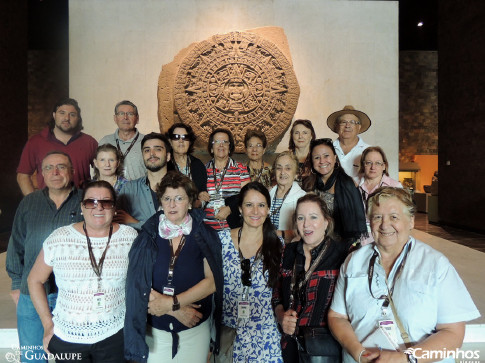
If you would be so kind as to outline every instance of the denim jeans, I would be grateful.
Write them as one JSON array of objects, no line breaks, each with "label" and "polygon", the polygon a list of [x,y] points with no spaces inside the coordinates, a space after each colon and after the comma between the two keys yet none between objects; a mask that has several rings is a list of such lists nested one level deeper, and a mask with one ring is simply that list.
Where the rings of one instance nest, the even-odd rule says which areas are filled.
[{"label": "denim jeans", "polygon": [[[44,330],[40,319],[31,300],[29,295],[20,294],[20,295],[17,307],[17,326],[22,363],[39,362],[45,363],[48,360],[44,359],[46,355],[43,349],[43,340]],[[49,306],[51,313],[56,305],[57,293],[47,295]]]}]

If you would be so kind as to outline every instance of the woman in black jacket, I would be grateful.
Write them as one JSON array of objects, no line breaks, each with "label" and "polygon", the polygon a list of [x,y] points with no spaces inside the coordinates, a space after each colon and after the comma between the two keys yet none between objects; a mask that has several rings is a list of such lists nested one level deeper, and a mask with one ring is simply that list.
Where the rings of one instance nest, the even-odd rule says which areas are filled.
[{"label": "woman in black jacket", "polygon": [[[194,183],[181,174],[171,170],[162,180],[158,189],[158,193],[163,211],[156,214],[145,223],[130,252],[126,292],[125,345],[125,358],[136,362],[157,361],[170,362],[174,357],[189,362],[206,362],[210,344],[211,328],[216,328],[216,340],[214,348],[217,352],[221,315],[223,282],[221,245],[217,233],[203,223],[203,214],[201,210],[190,210],[197,193]],[[214,309],[213,320],[209,317]]]}]

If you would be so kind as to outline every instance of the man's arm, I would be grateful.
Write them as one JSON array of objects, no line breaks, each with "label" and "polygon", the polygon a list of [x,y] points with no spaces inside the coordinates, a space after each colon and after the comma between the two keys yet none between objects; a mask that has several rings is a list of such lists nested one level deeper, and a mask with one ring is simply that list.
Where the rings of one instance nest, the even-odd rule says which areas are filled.
[{"label": "man's arm", "polygon": [[21,173],[17,173],[17,181],[23,195],[25,196],[33,192],[34,192],[34,186],[32,182],[31,175]]}]

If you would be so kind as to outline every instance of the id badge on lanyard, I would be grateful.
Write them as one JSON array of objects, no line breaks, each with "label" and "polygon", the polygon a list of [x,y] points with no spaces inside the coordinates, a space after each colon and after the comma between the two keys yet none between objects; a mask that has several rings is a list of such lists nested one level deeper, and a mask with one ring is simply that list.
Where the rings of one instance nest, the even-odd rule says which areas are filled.
[{"label": "id badge on lanyard", "polygon": [[211,203],[214,210],[214,216],[217,215],[220,209],[225,206],[225,202],[222,196],[222,193],[218,193],[211,196]]}]

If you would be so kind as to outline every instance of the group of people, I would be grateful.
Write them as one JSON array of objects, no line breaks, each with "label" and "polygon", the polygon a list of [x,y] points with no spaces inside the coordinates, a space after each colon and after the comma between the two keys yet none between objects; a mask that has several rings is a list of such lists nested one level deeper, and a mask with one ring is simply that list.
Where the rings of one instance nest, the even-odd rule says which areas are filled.
[{"label": "group of people", "polygon": [[[193,155],[196,136],[189,125],[177,122],[164,133],[140,134],[136,128],[139,118],[137,107],[129,100],[116,104],[113,117],[118,129],[98,142],[82,132],[81,110],[74,99],[65,99],[56,104],[50,125],[26,144],[18,170],[18,181],[24,195],[15,217],[7,254],[7,270],[12,280],[12,296],[17,306],[18,330],[22,362],[55,359],[58,363],[79,359],[96,362],[251,362],[417,362],[416,349],[450,351],[462,345],[465,322],[480,316],[457,272],[444,256],[411,236],[415,211],[410,194],[388,175],[389,165],[382,147],[366,145],[359,135],[372,125],[368,115],[349,106],[328,116],[327,125],[340,136],[335,140],[318,138],[310,120],[296,120],[291,127],[289,149],[277,155],[270,166],[264,159],[268,140],[260,130],[248,130],[244,139],[248,161],[246,165],[233,159],[235,140],[229,129],[217,128],[210,134],[207,150],[211,159],[205,164]],[[37,192],[30,175],[37,171]],[[95,172],[92,178],[88,171],[92,162]]]}]

